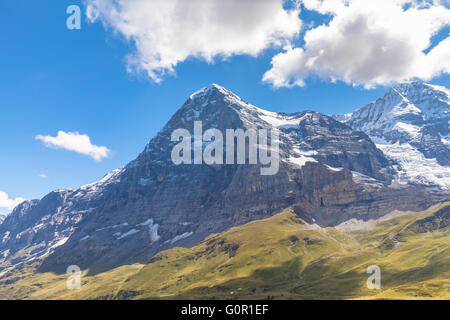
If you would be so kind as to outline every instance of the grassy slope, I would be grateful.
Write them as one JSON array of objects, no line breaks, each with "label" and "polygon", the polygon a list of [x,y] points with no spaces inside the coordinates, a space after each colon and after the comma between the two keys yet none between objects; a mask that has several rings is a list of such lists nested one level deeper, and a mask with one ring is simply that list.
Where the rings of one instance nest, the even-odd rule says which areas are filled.
[{"label": "grassy slope", "polygon": [[[361,298],[365,299],[380,298],[433,298],[450,299],[450,227],[435,228],[443,218],[439,217],[424,225],[417,222],[432,216],[445,206],[450,208],[450,202],[424,212],[405,215],[378,223],[375,229],[345,232],[332,228],[325,229],[310,227],[288,209],[268,219],[249,223],[209,237],[192,249],[176,248],[159,253],[148,265],[124,266],[96,276],[83,276],[81,290],[70,291],[65,288],[66,275],[58,276],[50,273],[34,275],[32,267],[8,278],[20,276],[24,278],[12,284],[0,286],[0,298],[60,299],[113,298],[141,298],[258,299],[272,297],[284,299],[346,299]],[[382,271],[382,290],[367,290],[366,285],[366,268],[371,265],[378,265]]]}]

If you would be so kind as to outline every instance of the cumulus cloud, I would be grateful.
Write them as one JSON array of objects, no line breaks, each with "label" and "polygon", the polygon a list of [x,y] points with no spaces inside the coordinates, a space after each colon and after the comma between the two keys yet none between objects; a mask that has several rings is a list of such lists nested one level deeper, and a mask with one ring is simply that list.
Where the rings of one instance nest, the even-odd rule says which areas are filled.
[{"label": "cumulus cloud", "polygon": [[24,199],[19,197],[15,199],[9,199],[9,198],[8,194],[2,191],[0,191],[0,208],[7,208],[8,210],[12,210],[18,205],[24,201],[26,200]]},{"label": "cumulus cloud", "polygon": [[87,135],[82,135],[77,132],[69,132],[59,131],[56,137],[50,136],[38,135],[34,138],[41,141],[48,147],[50,147],[72,151],[85,155],[92,157],[95,161],[99,162],[110,155],[110,151],[107,147],[103,146],[97,146],[91,143],[90,137]]},{"label": "cumulus cloud", "polygon": [[[256,56],[266,48],[287,45],[301,30],[300,11],[295,1],[276,0],[255,1],[251,0],[129,0],[85,0],[87,7],[87,14],[90,21],[102,21],[104,25],[132,42],[136,51],[128,56],[129,70],[146,72],[155,82],[160,82],[165,74],[174,73],[176,65],[190,58],[196,58],[211,62],[216,58],[224,58],[241,54]],[[292,5],[285,5],[288,1]]]},{"label": "cumulus cloud", "polygon": [[[305,8],[311,11],[315,11],[321,14],[335,14],[344,9],[347,4],[347,0],[304,0],[300,1],[302,2]],[[396,0],[391,0],[394,1]]]},{"label": "cumulus cloud", "polygon": [[304,37],[304,45],[300,47],[286,46],[284,51],[273,57],[271,69],[265,73],[263,80],[277,87],[304,86],[308,77],[315,76],[333,81],[340,80],[353,85],[362,85],[368,88],[414,78],[429,80],[443,73],[450,73],[450,41],[448,37],[430,49],[431,39],[444,27],[450,25],[450,10],[439,1],[395,0],[301,0],[306,9],[333,16],[328,25],[322,25],[306,31]]}]

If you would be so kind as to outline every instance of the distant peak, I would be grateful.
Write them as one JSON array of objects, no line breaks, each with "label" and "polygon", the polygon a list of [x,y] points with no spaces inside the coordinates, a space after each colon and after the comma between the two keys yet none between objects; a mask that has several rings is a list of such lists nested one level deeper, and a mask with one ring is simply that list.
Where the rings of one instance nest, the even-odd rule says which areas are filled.
[{"label": "distant peak", "polygon": [[426,86],[427,84],[421,80],[413,80],[411,81],[403,81],[396,84],[393,87],[394,90],[401,91],[406,89],[422,87]]},{"label": "distant peak", "polygon": [[324,117],[326,116],[318,112],[311,110],[305,110],[301,112],[301,114],[306,115],[313,115],[324,116]]},{"label": "distant peak", "polygon": [[433,85],[425,82],[421,80],[416,80],[412,81],[406,81],[395,84],[392,89],[402,92],[410,90],[419,89],[432,89],[436,91],[448,91],[447,87],[437,85]]},{"label": "distant peak", "polygon": [[450,97],[450,90],[444,86],[432,85],[420,80],[415,80],[413,81],[407,81],[399,83],[392,87],[392,91],[393,91],[405,97],[418,93],[422,93],[430,95],[440,95],[445,94]]},{"label": "distant peak", "polygon": [[402,86],[402,85],[406,86],[408,85],[412,86],[417,85],[422,85],[427,84],[424,81],[420,80],[410,80],[406,81],[402,81],[397,83],[398,86]]},{"label": "distant peak", "polygon": [[299,113],[301,119],[304,120],[313,121],[317,121],[324,120],[333,119],[333,118],[327,115],[311,110],[305,110]]}]

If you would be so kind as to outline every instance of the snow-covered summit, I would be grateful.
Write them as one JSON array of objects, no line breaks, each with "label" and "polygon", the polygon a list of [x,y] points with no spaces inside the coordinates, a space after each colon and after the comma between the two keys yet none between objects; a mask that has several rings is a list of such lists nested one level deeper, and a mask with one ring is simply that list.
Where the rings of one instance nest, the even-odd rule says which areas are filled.
[{"label": "snow-covered summit", "polygon": [[[402,143],[420,139],[420,132],[423,127],[432,122],[441,122],[449,118],[450,114],[450,99],[449,90],[444,87],[430,85],[425,83],[416,81],[417,82],[402,83],[395,86],[386,93],[384,97],[377,100],[354,112],[347,121],[354,128],[365,132],[372,136],[385,139],[385,140],[393,143],[398,142]],[[436,127],[434,131],[442,136],[448,135],[448,121],[445,125]]]},{"label": "snow-covered summit", "polygon": [[352,113],[351,116],[336,116],[335,118],[349,125],[356,130],[362,131],[369,135],[381,150],[399,164],[399,179],[403,182],[410,182],[432,186],[436,186],[450,193],[450,90],[442,86],[428,84],[421,81],[411,81],[397,84],[393,87],[381,98]]},{"label": "snow-covered summit", "polygon": [[248,109],[255,111],[260,111],[264,112],[265,110],[259,108],[249,103],[233,92],[217,84],[212,84],[201,89],[190,95],[189,99],[181,109],[185,111],[193,108],[199,111],[203,108],[207,106],[212,105],[215,107],[224,106],[231,106]]},{"label": "snow-covered summit", "polygon": [[223,87],[217,84],[214,83],[210,85],[205,87],[204,87],[190,95],[190,99],[193,100],[206,96],[211,93],[215,91],[221,92],[222,94],[227,95],[234,95],[234,94]]}]

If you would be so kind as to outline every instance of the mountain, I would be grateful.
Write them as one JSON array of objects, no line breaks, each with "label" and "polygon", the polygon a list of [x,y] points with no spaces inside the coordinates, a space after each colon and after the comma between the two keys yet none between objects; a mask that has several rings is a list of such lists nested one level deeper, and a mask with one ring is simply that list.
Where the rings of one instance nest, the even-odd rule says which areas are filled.
[{"label": "mountain", "polygon": [[[0,226],[0,277],[31,266],[38,266],[38,272],[65,272],[68,265],[77,265],[93,274],[127,264],[148,262],[158,253],[176,246],[192,247],[210,235],[256,220],[265,219],[290,206],[302,220],[324,227],[334,226],[352,219],[368,220],[377,219],[394,210],[423,210],[439,200],[419,186],[390,186],[396,174],[395,167],[366,135],[328,116],[311,111],[288,114],[270,112],[253,106],[223,87],[212,85],[193,93],[138,157],[122,168],[111,172],[99,181],[77,189],[55,190],[40,200],[27,201],[16,207]],[[279,169],[276,175],[261,175],[262,164],[193,165],[185,164],[175,165],[171,156],[173,148],[178,143],[171,140],[172,133],[179,128],[194,132],[195,121],[202,121],[203,130],[215,128],[225,133],[227,129],[262,130],[277,132],[280,148],[275,155],[279,161]],[[247,149],[246,158],[250,156]]]},{"label": "mountain", "polygon": [[355,130],[365,132],[376,144],[378,148],[382,150],[387,157],[395,162],[394,166],[398,172],[395,179],[396,183],[403,184],[409,183],[428,186],[435,191],[450,194],[450,90],[444,87],[432,85],[419,81],[398,84],[388,91],[384,97],[372,102],[351,114],[335,116],[336,119],[349,125]]},{"label": "mountain", "polygon": [[[82,278],[83,285],[80,290],[67,290],[65,286],[67,276],[50,273],[34,273],[27,269],[12,274],[0,281],[0,299],[210,299],[353,299],[357,298],[406,299],[450,299],[450,203],[447,202],[423,212],[394,212],[379,219],[365,222],[361,220],[351,220],[335,227],[323,228],[315,224],[310,224],[300,218],[289,208],[269,218],[248,223],[208,237],[193,248],[174,248],[160,252],[147,263],[122,266],[100,274],[90,275],[84,272]],[[369,290],[366,285],[368,277],[367,267],[377,265],[381,271],[381,290]]]},{"label": "mountain", "polygon": [[0,215],[0,224],[4,221],[5,217],[6,216]]}]

